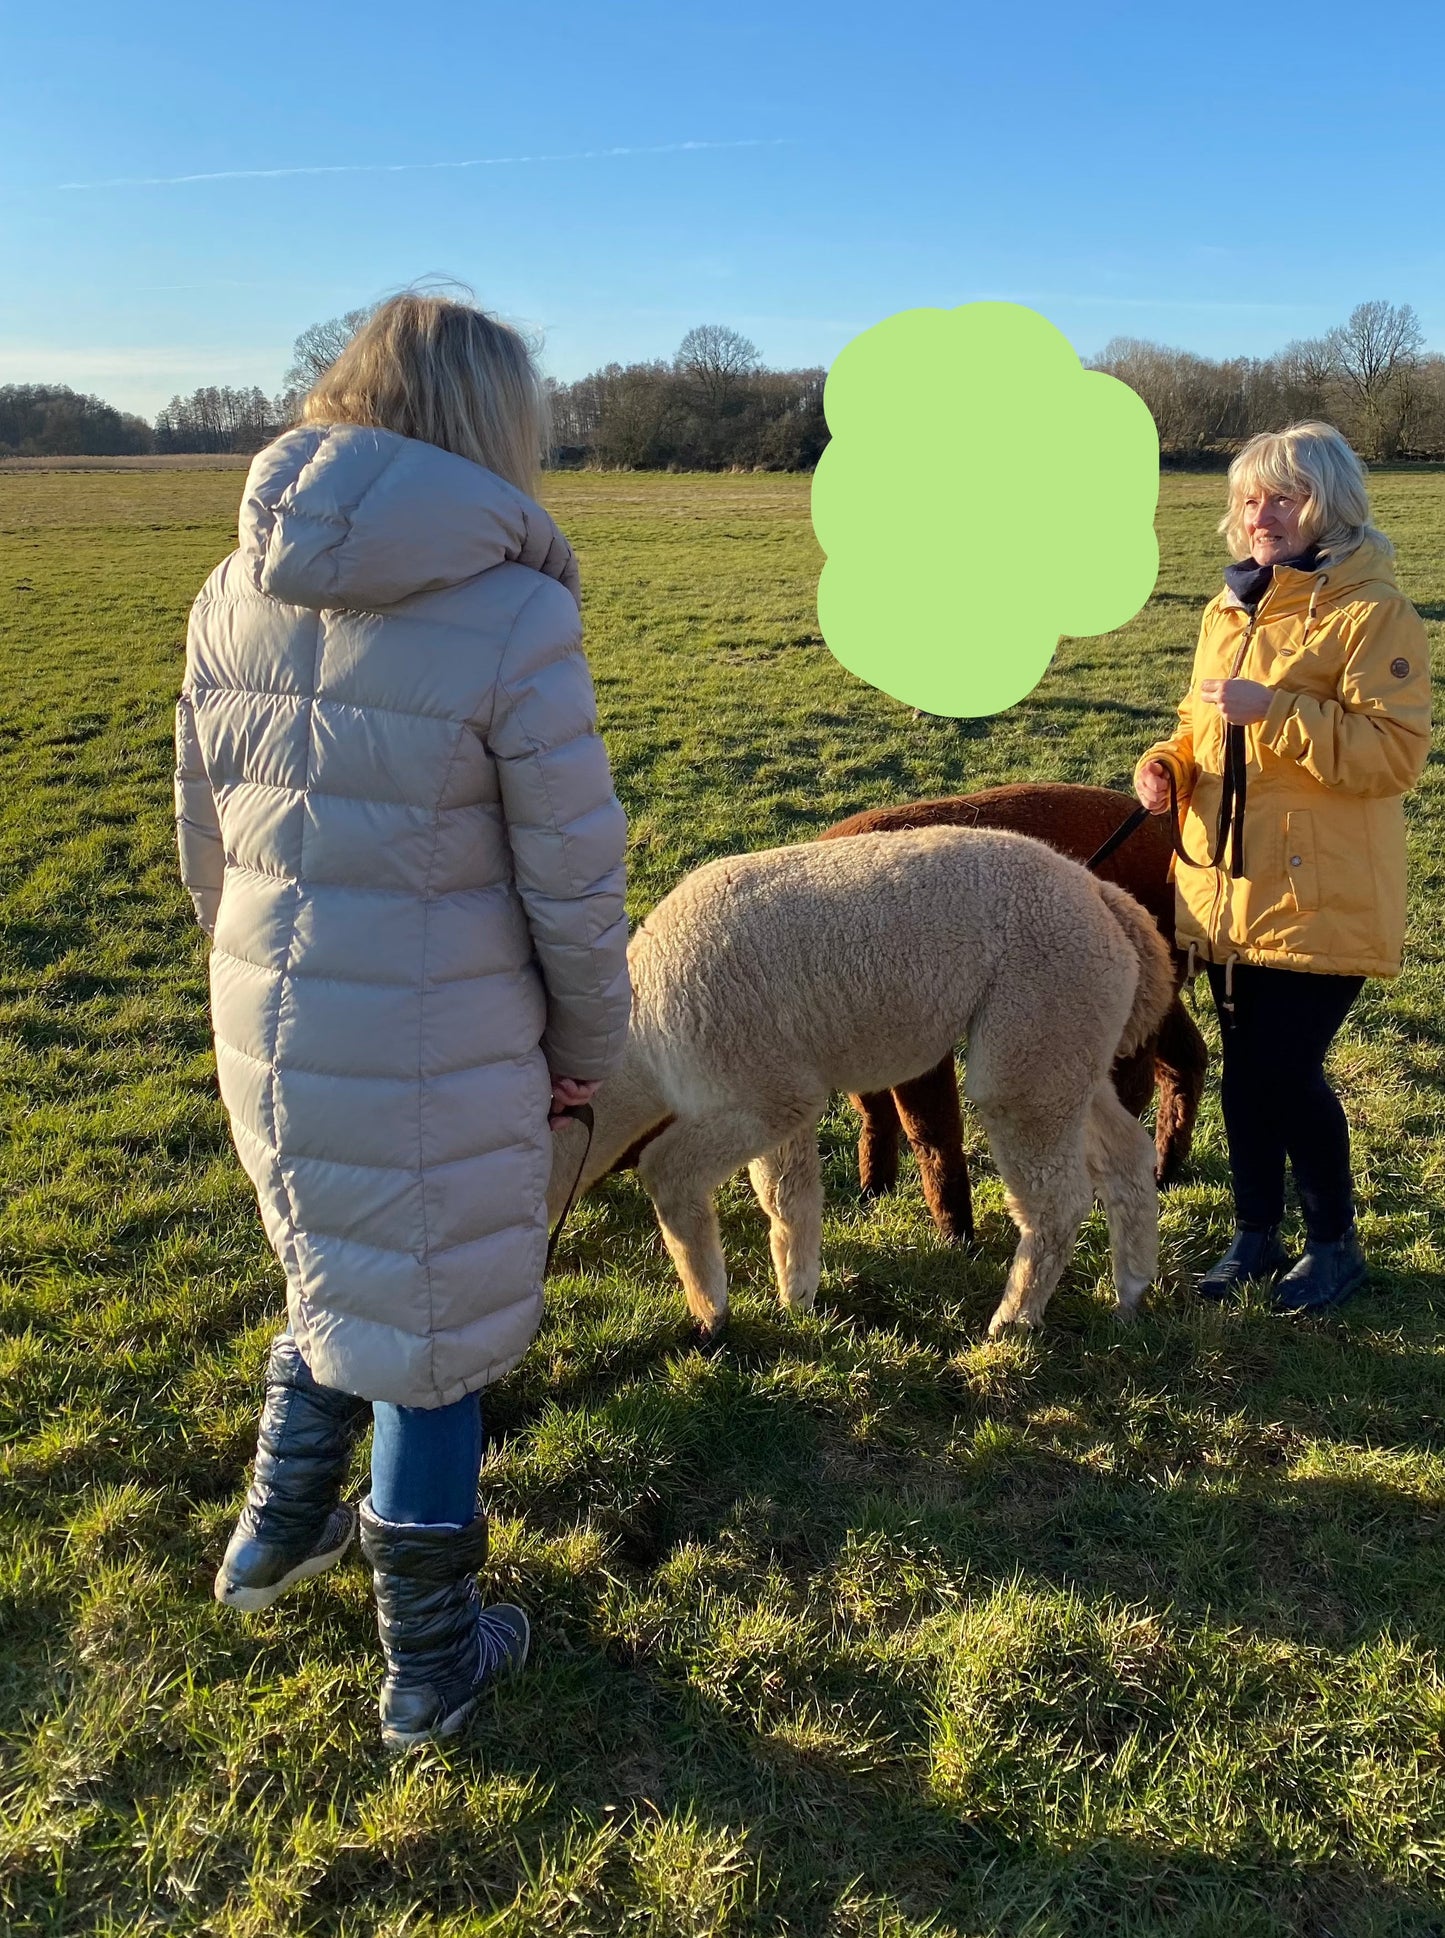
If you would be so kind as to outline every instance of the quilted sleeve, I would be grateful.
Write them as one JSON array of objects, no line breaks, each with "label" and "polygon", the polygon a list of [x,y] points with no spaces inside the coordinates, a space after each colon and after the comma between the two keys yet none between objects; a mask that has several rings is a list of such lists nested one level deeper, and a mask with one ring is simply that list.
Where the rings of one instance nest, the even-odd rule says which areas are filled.
[{"label": "quilted sleeve", "polygon": [[599,1080],[616,1068],[625,1045],[630,1009],[624,893],[625,818],[614,793],[606,753],[597,729],[594,687],[582,649],[577,604],[561,583],[546,578],[530,596],[513,627],[500,667],[487,743],[496,760],[516,879],[547,993],[547,1024],[542,1047],[553,1075]]},{"label": "quilted sleeve", "polygon": [[215,800],[202,760],[191,691],[184,686],[176,708],[175,725],[176,758],[174,780],[174,804],[181,879],[191,896],[199,924],[208,936],[213,935],[224,876],[224,850]]}]

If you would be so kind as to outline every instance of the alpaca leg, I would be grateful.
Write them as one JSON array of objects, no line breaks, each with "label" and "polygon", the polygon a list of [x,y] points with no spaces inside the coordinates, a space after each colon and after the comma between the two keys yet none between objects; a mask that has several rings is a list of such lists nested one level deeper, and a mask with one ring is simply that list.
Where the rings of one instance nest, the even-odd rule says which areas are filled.
[{"label": "alpaca leg", "polygon": [[900,1126],[893,1096],[889,1091],[850,1096],[850,1101],[862,1118],[858,1149],[859,1186],[866,1197],[891,1192],[897,1186]]},{"label": "alpaca leg", "polygon": [[1083,1107],[1067,1116],[1027,1115],[996,1103],[980,1106],[997,1168],[1005,1185],[1007,1206],[1021,1234],[1001,1300],[990,1320],[987,1332],[992,1338],[1010,1323],[1033,1327],[1041,1323],[1046,1305],[1068,1264],[1092,1197],[1084,1153]]},{"label": "alpaca leg", "polygon": [[1151,1141],[1143,1126],[1125,1108],[1109,1083],[1099,1084],[1091,1104],[1085,1134],[1085,1154],[1090,1176],[1107,1214],[1118,1308],[1121,1316],[1131,1316],[1158,1269],[1158,1206]]},{"label": "alpaca leg", "polygon": [[975,1238],[969,1174],[963,1148],[962,1123],[954,1059],[951,1053],[930,1071],[895,1087],[893,1094],[900,1120],[918,1163],[924,1195],[939,1234],[948,1242],[970,1244]]},{"label": "alpaca leg", "polygon": [[1117,1060],[1111,1073],[1113,1086],[1122,1105],[1135,1118],[1141,1118],[1154,1093],[1155,1081],[1155,1041],[1151,1038],[1130,1055]]},{"label": "alpaca leg", "polygon": [[727,1276],[714,1201],[717,1188],[770,1140],[755,1118],[723,1110],[706,1120],[679,1119],[646,1145],[638,1161],[639,1177],[651,1197],[668,1250],[681,1279],[690,1311],[707,1334],[717,1333],[725,1322],[728,1304]]},{"label": "alpaca leg", "polygon": [[1155,1047],[1155,1073],[1159,1094],[1156,1118],[1156,1176],[1161,1185],[1175,1180],[1187,1160],[1207,1074],[1208,1052],[1203,1036],[1178,995],[1160,1025]]},{"label": "alpaca leg", "polygon": [[823,1198],[816,1123],[811,1123],[776,1149],[756,1158],[750,1166],[750,1179],[770,1221],[770,1246],[780,1299],[787,1308],[804,1311],[813,1309],[821,1270],[821,1230]]}]

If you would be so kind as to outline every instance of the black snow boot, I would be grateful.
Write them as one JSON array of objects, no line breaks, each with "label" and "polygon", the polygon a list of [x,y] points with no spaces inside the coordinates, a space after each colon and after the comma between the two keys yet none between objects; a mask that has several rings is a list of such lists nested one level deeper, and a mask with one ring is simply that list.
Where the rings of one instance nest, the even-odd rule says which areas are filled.
[{"label": "black snow boot", "polygon": [[1341,1237],[1331,1242],[1308,1239],[1301,1260],[1277,1283],[1272,1300],[1274,1311],[1319,1312],[1343,1303],[1365,1284],[1369,1269],[1353,1223]]},{"label": "black snow boot", "polygon": [[289,1332],[273,1341],[265,1375],[265,1398],[260,1422],[253,1482],[215,1581],[216,1599],[247,1612],[266,1608],[295,1583],[321,1572],[341,1557],[356,1527],[355,1509],[339,1503],[357,1433],[370,1414],[370,1403],[316,1383]]},{"label": "black snow boot", "polygon": [[1266,1228],[1237,1228],[1229,1250],[1198,1280],[1196,1289],[1199,1296],[1207,1300],[1222,1301],[1234,1298],[1247,1282],[1274,1279],[1290,1265],[1289,1257],[1279,1239],[1277,1225]]},{"label": "black snow boot", "polygon": [[521,1669],[527,1656],[530,1634],[527,1616],[513,1605],[482,1606],[475,1576],[487,1553],[487,1520],[482,1515],[465,1527],[390,1523],[375,1517],[369,1496],[360,1507],[360,1542],[373,1571],[380,1634],[387,1665],[379,1703],[383,1741],[391,1749],[406,1749],[456,1734],[464,1726],[487,1685]]}]

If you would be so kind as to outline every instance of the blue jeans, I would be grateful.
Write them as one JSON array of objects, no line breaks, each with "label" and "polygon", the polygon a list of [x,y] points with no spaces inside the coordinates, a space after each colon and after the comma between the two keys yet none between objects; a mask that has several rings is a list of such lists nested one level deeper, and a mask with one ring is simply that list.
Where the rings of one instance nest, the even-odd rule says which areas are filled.
[{"label": "blue jeans", "polygon": [[404,1523],[469,1525],[477,1517],[477,1489],[484,1445],[480,1395],[475,1393],[447,1406],[429,1409],[373,1402],[373,1436],[371,1456],[371,1499],[373,1512],[382,1520]]},{"label": "blue jeans", "polygon": [[373,1511],[381,1519],[395,1523],[468,1525],[477,1518],[477,1490],[484,1445],[480,1395],[475,1393],[447,1406],[429,1409],[374,1402],[371,1465],[371,1498]]}]

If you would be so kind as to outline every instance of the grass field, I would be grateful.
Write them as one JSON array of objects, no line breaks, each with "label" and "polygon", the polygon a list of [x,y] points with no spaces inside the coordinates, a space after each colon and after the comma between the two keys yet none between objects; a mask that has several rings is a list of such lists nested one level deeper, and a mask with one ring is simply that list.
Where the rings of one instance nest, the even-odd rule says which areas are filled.
[{"label": "grass field", "polygon": [[[961,1257],[935,1243],[911,1171],[897,1200],[869,1209],[858,1200],[845,1106],[825,1124],[829,1213],[819,1311],[798,1321],[773,1306],[762,1217],[736,1184],[722,1207],[737,1301],[727,1348],[708,1360],[690,1350],[682,1302],[636,1179],[613,1179],[574,1215],[536,1348],[489,1401],[492,1580],[533,1612],[536,1662],[449,1752],[395,1765],[375,1734],[377,1653],[367,1580],[353,1561],[257,1618],[218,1609],[209,1582],[244,1485],[262,1362],[282,1291],[214,1094],[202,946],[175,878],[170,813],[171,719],[189,598],[232,540],[234,471],[0,476],[0,1625],[0,1927],[19,1933],[387,1934],[389,1938],[769,1934],[1380,1938],[1445,1932],[1445,1354],[1445,795],[1438,751],[1410,806],[1415,914],[1406,976],[1368,990],[1334,1057],[1352,1121],[1373,1292],[1325,1323],[1200,1308],[1178,1285],[1228,1234],[1227,1174],[1212,1100],[1188,1181],[1164,1200],[1167,1278],[1137,1327],[1115,1328],[1098,1213],[1038,1340],[982,1340],[1014,1238],[976,1126],[969,1126],[983,1244]],[[922,721],[839,670],[813,630],[816,568],[804,479],[559,476],[549,499],[581,553],[599,705],[631,826],[633,916],[709,854],[804,837],[850,809],[1026,776],[1122,783],[1184,684],[1199,609],[1218,579],[1216,477],[1165,479],[1157,596],[1123,633],[1067,644],[1035,697],[994,723]],[[1381,477],[1376,503],[1438,648],[1445,616],[1445,478]],[[985,570],[961,545],[957,560],[899,558],[900,571]]]}]

